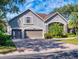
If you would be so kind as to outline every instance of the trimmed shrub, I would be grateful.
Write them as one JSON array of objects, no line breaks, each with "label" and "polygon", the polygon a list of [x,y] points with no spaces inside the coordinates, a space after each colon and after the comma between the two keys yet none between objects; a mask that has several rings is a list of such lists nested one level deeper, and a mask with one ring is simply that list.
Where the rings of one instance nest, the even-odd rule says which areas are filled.
[{"label": "trimmed shrub", "polygon": [[78,36],[76,34],[68,33],[67,34],[68,37],[73,37]]},{"label": "trimmed shrub", "polygon": [[11,35],[4,34],[0,33],[0,45],[3,46],[14,46],[14,45],[11,39]]},{"label": "trimmed shrub", "polygon": [[52,36],[55,38],[61,38],[63,36],[59,35],[53,36],[55,35]]},{"label": "trimmed shrub", "polygon": [[52,33],[45,33],[44,37],[47,39],[49,39],[53,38]]},{"label": "trimmed shrub", "polygon": [[64,38],[68,37],[68,34],[58,35],[52,35],[54,34],[47,32],[49,33],[45,33],[44,38],[45,36],[45,39],[57,38]]},{"label": "trimmed shrub", "polygon": [[68,37],[68,34],[64,34],[63,36],[62,34],[62,38],[64,38]]}]

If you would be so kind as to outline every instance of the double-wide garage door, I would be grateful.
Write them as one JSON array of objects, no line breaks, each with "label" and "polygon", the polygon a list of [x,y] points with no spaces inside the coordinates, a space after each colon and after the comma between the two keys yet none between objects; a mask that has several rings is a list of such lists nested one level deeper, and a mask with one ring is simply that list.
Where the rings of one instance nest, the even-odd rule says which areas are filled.
[{"label": "double-wide garage door", "polygon": [[35,38],[33,39],[38,38],[42,38],[43,37],[43,33],[42,35],[43,31],[41,30],[26,30],[24,31],[25,35],[25,38]]}]

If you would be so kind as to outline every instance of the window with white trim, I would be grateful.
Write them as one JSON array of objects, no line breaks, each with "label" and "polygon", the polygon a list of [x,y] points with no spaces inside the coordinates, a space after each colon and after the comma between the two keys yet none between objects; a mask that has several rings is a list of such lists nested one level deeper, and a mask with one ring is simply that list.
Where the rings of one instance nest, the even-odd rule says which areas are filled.
[{"label": "window with white trim", "polygon": [[25,21],[27,25],[28,24],[29,24],[33,23],[31,21],[31,17],[26,17]]}]

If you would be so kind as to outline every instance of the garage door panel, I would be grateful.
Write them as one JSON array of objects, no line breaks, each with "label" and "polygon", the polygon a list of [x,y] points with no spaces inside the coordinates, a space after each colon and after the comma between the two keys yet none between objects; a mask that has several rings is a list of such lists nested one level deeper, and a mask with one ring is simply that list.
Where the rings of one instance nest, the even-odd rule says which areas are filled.
[{"label": "garage door panel", "polygon": [[26,35],[26,37],[31,38],[42,38],[42,29],[41,31],[37,30],[39,31],[36,31],[32,30],[34,31],[31,30],[29,31],[25,31]]},{"label": "garage door panel", "polygon": [[27,36],[34,37],[42,37],[42,31],[27,31]]}]

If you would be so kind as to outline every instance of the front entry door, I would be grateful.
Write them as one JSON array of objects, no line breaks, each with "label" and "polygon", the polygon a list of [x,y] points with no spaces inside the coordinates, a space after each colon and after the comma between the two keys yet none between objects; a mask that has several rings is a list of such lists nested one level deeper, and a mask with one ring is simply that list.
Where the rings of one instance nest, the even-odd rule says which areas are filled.
[{"label": "front entry door", "polygon": [[15,39],[21,39],[22,37],[22,33],[21,29],[12,29],[12,38]]}]

